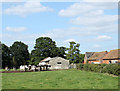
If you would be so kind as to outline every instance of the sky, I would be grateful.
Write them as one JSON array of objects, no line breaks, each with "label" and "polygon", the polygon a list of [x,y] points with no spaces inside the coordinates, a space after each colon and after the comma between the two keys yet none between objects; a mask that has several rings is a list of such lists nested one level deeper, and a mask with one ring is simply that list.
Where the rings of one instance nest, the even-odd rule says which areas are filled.
[{"label": "sky", "polygon": [[[89,3],[87,0],[83,0],[80,2],[46,2],[34,1],[28,0],[30,1],[20,2],[4,2],[0,5],[2,8],[0,11],[0,16],[2,16],[2,29],[1,27],[2,32],[0,32],[0,38],[2,42],[3,43],[9,46],[10,46],[16,41],[21,41],[28,45],[29,47],[29,51],[34,50],[35,40],[40,37],[49,37],[53,39],[58,47],[65,46],[65,47],[69,47],[69,42],[71,41],[75,41],[75,42],[80,44],[80,47],[81,53],[89,52],[108,51],[119,48],[118,47],[118,3],[116,2],[91,2],[94,0],[89,0]],[[100,0],[103,1],[105,0]]]}]

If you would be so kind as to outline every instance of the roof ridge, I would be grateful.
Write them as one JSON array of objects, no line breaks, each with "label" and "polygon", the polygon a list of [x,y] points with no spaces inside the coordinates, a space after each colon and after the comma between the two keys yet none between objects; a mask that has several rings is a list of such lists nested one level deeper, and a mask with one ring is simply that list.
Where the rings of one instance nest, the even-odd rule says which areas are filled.
[{"label": "roof ridge", "polygon": [[100,52],[94,52],[96,53],[107,52],[109,51],[102,51]]},{"label": "roof ridge", "polygon": [[120,49],[114,49],[112,50],[109,51],[119,50],[120,50]]}]

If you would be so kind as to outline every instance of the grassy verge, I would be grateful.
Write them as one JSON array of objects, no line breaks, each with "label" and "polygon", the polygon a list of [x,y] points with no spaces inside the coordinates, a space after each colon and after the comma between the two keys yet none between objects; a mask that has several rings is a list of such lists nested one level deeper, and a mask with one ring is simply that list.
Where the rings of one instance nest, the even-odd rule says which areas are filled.
[{"label": "grassy verge", "polygon": [[89,72],[77,70],[63,70],[59,71],[53,71],[35,72],[17,73],[2,73],[2,88],[5,89],[118,89],[118,77],[114,77],[106,75],[99,73]]},{"label": "grassy verge", "polygon": [[0,71],[5,71],[5,69],[0,69]]},{"label": "grassy verge", "polygon": [[[0,71],[7,71],[4,69],[0,69]],[[10,71],[15,71],[14,69],[10,69]],[[16,69],[16,71],[21,71],[20,70],[20,69]]]}]

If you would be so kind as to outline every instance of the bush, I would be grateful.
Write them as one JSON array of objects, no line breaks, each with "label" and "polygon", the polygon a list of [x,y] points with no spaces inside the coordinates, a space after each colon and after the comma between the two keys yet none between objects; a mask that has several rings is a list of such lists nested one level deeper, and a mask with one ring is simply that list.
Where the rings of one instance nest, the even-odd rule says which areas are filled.
[{"label": "bush", "polygon": [[84,70],[83,69],[84,64],[80,63],[78,64],[76,64],[76,68],[80,70]]},{"label": "bush", "polygon": [[88,71],[89,69],[89,64],[84,64],[83,69],[83,70]]},{"label": "bush", "polygon": [[119,76],[120,74],[120,68],[119,64],[77,64],[77,69],[81,70],[90,71],[96,72],[105,73],[113,74]]}]

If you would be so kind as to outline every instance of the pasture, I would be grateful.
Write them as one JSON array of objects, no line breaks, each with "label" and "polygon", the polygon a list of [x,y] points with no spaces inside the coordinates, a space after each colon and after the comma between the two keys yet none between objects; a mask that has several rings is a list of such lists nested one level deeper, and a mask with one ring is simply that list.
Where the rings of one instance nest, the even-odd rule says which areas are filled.
[{"label": "pasture", "polygon": [[82,71],[73,69],[71,70],[65,70],[51,71],[33,72],[15,73],[1,73],[2,75],[2,89],[118,89],[118,77],[114,77],[107,75],[99,73],[91,72]]}]

